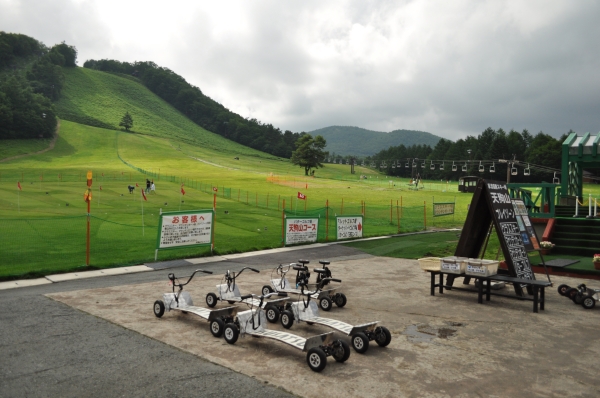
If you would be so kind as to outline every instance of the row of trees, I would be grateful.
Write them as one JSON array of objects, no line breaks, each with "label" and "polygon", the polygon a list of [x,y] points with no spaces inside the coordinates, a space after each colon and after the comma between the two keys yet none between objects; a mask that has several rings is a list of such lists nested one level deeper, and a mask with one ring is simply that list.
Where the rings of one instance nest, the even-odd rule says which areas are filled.
[{"label": "row of trees", "polygon": [[255,119],[246,119],[230,111],[222,105],[203,94],[199,88],[191,85],[182,77],[167,68],[160,67],[153,62],[138,62],[130,63],[104,59],[102,60],[87,60],[83,66],[92,69],[135,76],[150,90],[173,106],[197,124],[206,129],[234,141],[270,154],[286,158],[290,158],[295,148],[295,143],[300,134],[289,131],[284,132],[270,124],[264,124]]},{"label": "row of trees", "polygon": [[25,35],[0,32],[0,109],[0,139],[19,139],[50,138],[54,133],[57,123],[52,102],[59,98],[65,78],[61,67],[76,66],[77,50],[63,42],[49,49],[43,44],[32,38]]},{"label": "row of trees", "polygon": [[[497,161],[501,159],[531,164],[531,176],[524,176],[522,170],[517,176],[511,176],[511,181],[520,182],[542,180],[550,181],[554,175],[550,172],[541,170],[535,167],[540,165],[545,168],[560,169],[561,165],[561,144],[572,131],[557,139],[541,132],[534,136],[526,130],[519,132],[512,130],[507,133],[502,129],[495,130],[489,127],[477,137],[472,136],[453,142],[442,138],[434,148],[418,145],[407,147],[403,145],[391,147],[365,159],[366,167],[372,164],[389,175],[404,177],[416,177],[417,172],[422,178],[452,180],[456,180],[460,175],[477,175],[483,178],[505,180],[508,165]],[[479,172],[480,160],[484,166],[485,172]],[[490,165],[495,165],[495,172],[490,172]],[[452,171],[452,164],[457,165],[457,171]],[[462,171],[462,165],[467,165],[467,172]],[[443,163],[444,170],[439,169]],[[408,162],[410,167],[405,167]]]}]

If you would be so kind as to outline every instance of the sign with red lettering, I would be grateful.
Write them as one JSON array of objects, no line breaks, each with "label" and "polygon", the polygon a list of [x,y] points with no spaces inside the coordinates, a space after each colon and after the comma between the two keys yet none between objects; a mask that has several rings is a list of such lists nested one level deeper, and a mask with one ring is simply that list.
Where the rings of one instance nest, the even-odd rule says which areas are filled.
[{"label": "sign with red lettering", "polygon": [[160,217],[157,246],[158,249],[197,245],[210,245],[212,242],[213,214],[213,210],[198,210],[196,211],[189,211],[162,213]]},{"label": "sign with red lettering", "polygon": [[285,245],[312,242],[317,242],[318,228],[319,218],[286,218],[285,223]]}]

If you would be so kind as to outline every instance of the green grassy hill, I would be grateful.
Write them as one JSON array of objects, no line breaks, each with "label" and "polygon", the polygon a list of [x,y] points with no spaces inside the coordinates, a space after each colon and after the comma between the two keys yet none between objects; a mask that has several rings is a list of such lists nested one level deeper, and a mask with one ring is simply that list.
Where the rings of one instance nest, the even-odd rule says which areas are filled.
[{"label": "green grassy hill", "polygon": [[241,145],[201,128],[146,88],[133,77],[102,72],[84,68],[64,68],[66,79],[61,99],[55,104],[59,118],[87,125],[111,129],[119,129],[118,125],[125,112],[129,112],[134,120],[133,132],[191,143],[218,151],[223,150],[241,155],[269,158],[275,157]]}]

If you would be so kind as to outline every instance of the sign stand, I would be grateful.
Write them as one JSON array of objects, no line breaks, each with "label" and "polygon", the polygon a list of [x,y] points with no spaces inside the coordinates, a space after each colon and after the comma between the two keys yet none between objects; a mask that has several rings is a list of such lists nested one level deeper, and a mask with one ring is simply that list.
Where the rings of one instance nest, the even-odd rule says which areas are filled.
[{"label": "sign stand", "polygon": [[[510,276],[526,279],[536,280],[527,253],[536,250],[540,250],[539,241],[522,200],[510,198],[505,182],[495,181],[488,181],[480,179],[476,187],[462,233],[455,252],[455,256],[474,258],[478,258],[487,246],[487,241],[493,225],[498,235],[501,247]],[[514,284],[515,293],[523,297],[523,290],[521,284]],[[456,276],[450,274],[447,282],[451,286]],[[463,284],[468,284],[471,277],[465,277]],[[528,292],[532,295],[531,287],[528,287]]]}]

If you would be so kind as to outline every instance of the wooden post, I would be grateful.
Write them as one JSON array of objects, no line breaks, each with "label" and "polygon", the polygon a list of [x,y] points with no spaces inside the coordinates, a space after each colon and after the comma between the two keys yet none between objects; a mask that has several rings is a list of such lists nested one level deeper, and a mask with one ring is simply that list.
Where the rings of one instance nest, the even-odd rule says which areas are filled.
[{"label": "wooden post", "polygon": [[400,233],[400,224],[399,220],[400,220],[399,216],[398,201],[397,199],[396,211],[397,215],[397,223],[398,233]]},{"label": "wooden post", "polygon": [[390,223],[392,223],[393,211],[393,201],[394,200],[390,199]]},{"label": "wooden post", "polygon": [[343,199],[342,197],[341,208],[340,215],[343,215],[343,208],[344,202],[343,204]]},{"label": "wooden post", "polygon": [[214,248],[214,238],[215,234],[216,218],[216,204],[217,194],[215,193],[212,195],[214,196],[213,201],[213,215],[212,230],[211,249],[211,253],[213,252]]},{"label": "wooden post", "polygon": [[426,201],[424,201],[424,230],[428,229],[427,228],[426,217]]},{"label": "wooden post", "polygon": [[326,201],[326,241],[328,241],[329,228],[329,224],[328,222],[329,220],[328,216],[329,212],[328,199]]},{"label": "wooden post", "polygon": [[283,199],[282,219],[282,246],[285,246],[285,199]]}]

